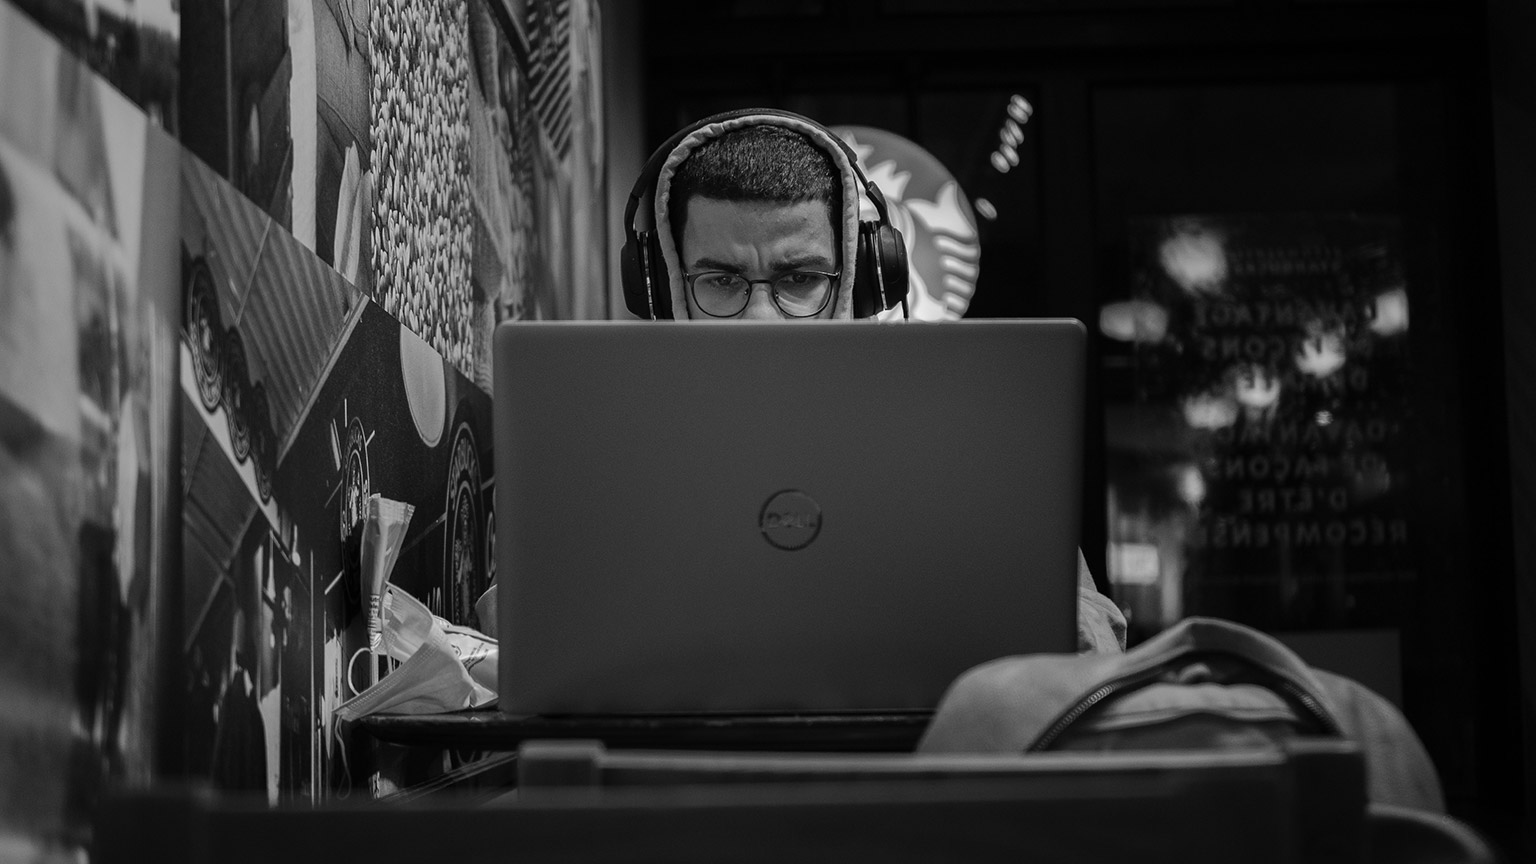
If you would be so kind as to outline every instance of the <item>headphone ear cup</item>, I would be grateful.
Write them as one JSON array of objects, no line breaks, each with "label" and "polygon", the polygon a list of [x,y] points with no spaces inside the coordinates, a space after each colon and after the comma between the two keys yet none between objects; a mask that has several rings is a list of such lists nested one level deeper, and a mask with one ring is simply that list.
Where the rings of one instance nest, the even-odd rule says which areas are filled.
[{"label": "headphone ear cup", "polygon": [[872,317],[899,304],[908,292],[909,274],[905,245],[900,231],[892,226],[877,222],[860,222],[857,252],[858,267],[852,296],[853,314],[856,318]]},{"label": "headphone ear cup", "polygon": [[898,228],[886,224],[879,224],[876,234],[876,240],[883,278],[881,301],[881,310],[890,309],[901,303],[908,293],[910,272],[904,239]]},{"label": "headphone ear cup", "polygon": [[670,286],[662,259],[659,242],[651,231],[633,233],[621,250],[621,284],[627,309],[641,319],[672,319]]},{"label": "headphone ear cup", "polygon": [[852,315],[856,318],[865,318],[873,316],[883,309],[880,305],[882,292],[875,266],[874,251],[878,242],[876,235],[879,227],[878,223],[860,221],[856,253],[857,267],[855,282],[852,291]]},{"label": "headphone ear cup", "polygon": [[867,318],[874,313],[874,296],[879,288],[874,282],[874,263],[869,256],[869,251],[874,245],[874,224],[867,221],[859,221],[859,246],[854,253],[859,264],[859,270],[854,277],[854,294],[851,299],[854,310],[854,318]]},{"label": "headphone ear cup", "polygon": [[648,265],[646,269],[650,280],[651,302],[655,311],[655,319],[670,319],[674,318],[670,283],[659,240],[653,232],[646,232],[647,255],[645,260]]},{"label": "headphone ear cup", "polygon": [[626,241],[621,251],[620,265],[621,285],[626,306],[629,312],[643,319],[651,319],[652,313],[647,296],[646,281],[641,268],[640,255],[636,248],[639,241],[632,234]]}]

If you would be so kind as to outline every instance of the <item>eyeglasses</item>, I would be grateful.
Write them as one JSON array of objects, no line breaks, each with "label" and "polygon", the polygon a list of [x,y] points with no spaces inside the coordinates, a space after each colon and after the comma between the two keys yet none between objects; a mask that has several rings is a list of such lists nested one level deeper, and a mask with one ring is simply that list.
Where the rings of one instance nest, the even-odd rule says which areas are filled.
[{"label": "eyeglasses", "polygon": [[779,310],[790,318],[806,318],[816,316],[825,309],[832,294],[834,284],[840,277],[840,272],[797,270],[782,273],[769,279],[751,280],[740,274],[724,271],[708,271],[683,275],[698,308],[711,317],[734,317],[747,308],[754,284],[770,285],[772,299]]}]

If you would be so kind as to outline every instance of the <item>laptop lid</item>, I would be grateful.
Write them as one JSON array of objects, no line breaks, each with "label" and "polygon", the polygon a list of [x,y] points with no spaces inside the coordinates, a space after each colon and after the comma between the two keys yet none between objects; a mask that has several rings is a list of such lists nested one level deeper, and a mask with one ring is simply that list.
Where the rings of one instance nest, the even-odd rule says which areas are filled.
[{"label": "laptop lid", "polygon": [[1085,329],[1072,320],[979,320],[878,326],[869,322],[517,322],[499,326],[495,336],[495,449],[500,708],[518,714],[826,712],[931,710],[954,677],[977,663],[1016,653],[1075,651]]}]

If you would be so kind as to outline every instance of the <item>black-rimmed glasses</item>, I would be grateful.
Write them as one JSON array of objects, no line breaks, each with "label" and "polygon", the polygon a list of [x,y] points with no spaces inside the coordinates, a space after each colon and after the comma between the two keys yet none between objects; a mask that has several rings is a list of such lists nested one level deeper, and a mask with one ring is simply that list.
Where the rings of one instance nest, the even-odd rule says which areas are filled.
[{"label": "black-rimmed glasses", "polygon": [[814,317],[826,308],[841,273],[809,270],[786,271],[769,279],[751,280],[740,274],[726,271],[708,271],[683,275],[697,307],[706,314],[715,317],[733,317],[746,310],[754,285],[765,284],[770,286],[773,302],[784,315],[794,318]]}]

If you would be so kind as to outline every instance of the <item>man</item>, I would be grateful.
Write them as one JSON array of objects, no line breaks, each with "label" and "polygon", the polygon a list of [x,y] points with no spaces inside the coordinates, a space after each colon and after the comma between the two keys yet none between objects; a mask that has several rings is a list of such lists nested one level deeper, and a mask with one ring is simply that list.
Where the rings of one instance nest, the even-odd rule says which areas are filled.
[{"label": "man", "polygon": [[[661,164],[654,186],[656,238],[669,283],[653,289],[670,293],[670,309],[683,311],[677,318],[767,320],[854,317],[857,271],[861,177],[830,132],[802,117],[768,112],[742,115],[704,125],[679,139]],[[1097,591],[1081,554],[1079,558],[1079,650],[1118,651],[1124,647],[1126,621],[1118,607]]]}]

